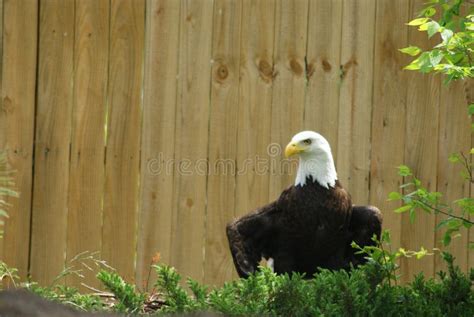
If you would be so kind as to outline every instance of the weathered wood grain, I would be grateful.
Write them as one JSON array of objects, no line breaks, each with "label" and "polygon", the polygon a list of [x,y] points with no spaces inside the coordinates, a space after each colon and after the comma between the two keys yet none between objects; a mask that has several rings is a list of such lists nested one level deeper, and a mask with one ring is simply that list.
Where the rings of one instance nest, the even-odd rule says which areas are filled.
[{"label": "weathered wood grain", "polygon": [[111,2],[110,25],[110,45],[108,93],[107,142],[105,173],[105,186],[103,220],[102,252],[103,258],[123,276],[128,282],[135,282],[136,229],[138,209],[139,171],[140,155],[141,99],[142,90],[143,64],[145,0],[119,0]]},{"label": "weathered wood grain", "polygon": [[[376,30],[374,46],[374,62],[373,95],[371,164],[370,177],[370,202],[383,212],[385,229],[390,229],[394,246],[399,247],[402,231],[400,215],[393,212],[399,203],[387,202],[388,193],[398,190],[403,180],[397,174],[396,167],[404,163],[406,124],[406,103],[407,73],[401,69],[409,61],[397,49],[407,46],[407,28],[405,24],[409,17],[409,0],[403,0],[397,1],[383,0],[376,3]],[[392,28],[395,24],[398,28]]]},{"label": "weathered wood grain", "polygon": [[32,188],[33,181],[32,176],[35,116],[35,98],[37,63],[38,2],[29,0],[5,0],[1,2],[3,8],[1,70],[1,81],[0,128],[0,149],[6,150],[9,167],[15,171],[14,176],[15,188],[21,195],[19,199],[6,199],[11,205],[8,210],[10,216],[3,227],[4,235],[0,245],[0,258],[10,266],[18,269],[19,276],[23,279],[27,278],[30,246],[30,227]]},{"label": "weathered wood grain", "polygon": [[72,95],[74,35],[74,1],[70,0],[43,1],[40,6],[39,33],[39,53],[36,120],[34,176],[31,242],[31,255],[30,272],[33,279],[41,284],[51,283],[54,278],[63,270],[66,250],[69,173],[69,150],[71,127]]},{"label": "weathered wood grain", "polygon": [[[164,263],[170,263],[172,250],[171,251],[173,208],[173,185],[175,166],[171,165],[175,156],[175,118],[178,65],[180,2],[173,0],[165,0],[161,1],[147,0],[145,66],[143,118],[142,128],[141,159],[141,187],[138,232],[137,265],[137,284],[145,289],[147,282],[150,287],[154,279],[154,270],[150,271],[150,266],[153,256],[159,251],[160,261]],[[148,282],[149,272],[152,274]]]},{"label": "weathered wood grain", "polygon": [[[439,93],[441,81],[438,76],[429,76],[416,72],[407,72],[409,85],[407,85],[407,107],[405,157],[404,164],[408,165],[416,176],[430,190],[435,190],[437,185],[437,166],[439,111]],[[435,225],[435,217],[419,212],[415,221],[411,223],[408,212],[402,216],[402,227],[401,246],[409,250],[418,250],[423,247],[431,251],[434,246],[435,234],[433,229]],[[423,270],[428,276],[434,275],[434,257],[425,257],[419,260],[403,258],[401,264],[404,280],[408,281],[416,274]],[[421,47],[431,47],[435,45],[434,41],[430,42],[425,33],[419,32],[416,28],[410,27],[408,37],[408,43],[416,43]],[[410,16],[415,16],[420,10],[424,1],[411,1],[411,11]]]},{"label": "weathered wood grain", "polygon": [[277,151],[271,153],[270,190],[270,199],[276,199],[285,187],[293,183],[296,170],[295,160],[284,160],[282,151],[293,135],[302,130],[306,88],[305,62],[306,48],[306,43],[308,32],[308,1],[304,0],[294,1],[277,1],[275,11],[274,64],[275,77],[273,82],[271,120],[271,143]]},{"label": "weathered wood grain", "polygon": [[337,167],[338,177],[350,193],[355,204],[369,204],[370,180],[371,136],[373,83],[374,55],[375,14],[376,0],[360,1],[345,0],[343,4],[342,28],[341,63],[340,73],[341,79],[340,86],[338,131],[337,152]]},{"label": "weathered wood grain", "polygon": [[337,159],[338,149],[338,135],[339,95],[342,77],[341,69],[339,65],[341,64],[341,44],[343,4],[343,0],[334,0],[330,1],[320,0],[309,1],[307,45],[306,66],[305,72],[308,88],[306,95],[304,114],[304,124],[305,130],[313,130],[323,135],[329,141],[335,159]]},{"label": "weathered wood grain", "polygon": [[172,247],[171,264],[175,266],[185,275],[203,281],[203,265],[204,259],[206,204],[207,155],[209,134],[209,115],[211,68],[211,55],[213,12],[213,1],[206,1],[202,2],[183,0],[181,4],[180,28],[179,73],[175,144],[175,157],[178,164],[173,194],[174,204],[173,214]]},{"label": "weathered wood grain", "polygon": [[[67,239],[66,261],[70,261],[79,254],[86,251],[93,252],[101,251],[102,243],[102,200],[104,192],[105,172],[104,162],[105,150],[105,128],[106,119],[109,43],[109,1],[84,0],[76,3],[75,22],[74,73],[72,123],[70,164]],[[83,268],[84,280],[74,275],[68,276],[68,284],[79,288],[82,282],[97,288],[100,282],[94,277],[96,273]],[[85,263],[91,267],[93,263]],[[79,263],[72,264],[81,267]]]},{"label": "weathered wood grain", "polygon": [[209,160],[209,170],[207,184],[207,210],[205,240],[204,282],[213,285],[220,285],[232,277],[233,265],[226,238],[225,226],[234,217],[236,177],[237,135],[239,108],[239,86],[242,4],[241,0],[216,1],[214,7],[212,57],[212,69],[210,115],[208,156]]},{"label": "weathered wood grain", "polygon": [[[471,142],[471,134],[470,127],[471,121],[467,113],[467,101],[464,86],[462,82],[454,82],[447,86],[442,84],[440,88],[439,115],[439,143],[437,173],[437,191],[443,193],[443,202],[450,203],[453,201],[470,195],[470,184],[464,180],[461,174],[463,168],[461,164],[454,164],[448,161],[450,154],[462,152],[466,154],[470,150]],[[451,245],[446,249],[456,257],[456,263],[465,271],[473,265],[469,261],[469,254],[473,252],[468,250],[467,245],[470,236],[462,229],[461,236],[452,240]],[[445,230],[439,230],[435,232],[435,238],[436,246],[443,249],[442,240]],[[446,268],[445,263],[440,256],[436,255],[434,259],[435,261],[435,272]],[[442,215],[437,215],[437,224],[446,217]]]}]

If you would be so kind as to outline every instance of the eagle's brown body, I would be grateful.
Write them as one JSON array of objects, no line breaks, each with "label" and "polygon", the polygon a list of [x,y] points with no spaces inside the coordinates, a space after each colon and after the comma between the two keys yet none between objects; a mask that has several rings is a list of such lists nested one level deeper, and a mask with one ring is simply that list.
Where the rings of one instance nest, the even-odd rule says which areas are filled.
[{"label": "eagle's brown body", "polygon": [[350,267],[351,263],[355,266],[365,261],[363,256],[356,255],[350,245],[352,241],[356,241],[359,245],[367,245],[372,244],[371,237],[375,234],[380,237],[381,225],[381,213],[377,208],[369,206],[353,207],[350,196],[337,180],[334,187],[325,188],[308,178],[306,186],[292,186],[285,190],[277,200],[238,219],[227,226],[227,234],[233,259],[239,276],[245,277],[255,271],[262,257],[274,259],[274,269],[276,273],[296,272],[305,273],[308,278],[315,273],[318,267],[332,269],[346,269]]}]

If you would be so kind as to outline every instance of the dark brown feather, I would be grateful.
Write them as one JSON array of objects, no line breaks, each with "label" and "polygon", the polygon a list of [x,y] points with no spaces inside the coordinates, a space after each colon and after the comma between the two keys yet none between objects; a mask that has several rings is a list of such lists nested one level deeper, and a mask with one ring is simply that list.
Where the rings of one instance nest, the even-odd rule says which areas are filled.
[{"label": "dark brown feather", "polygon": [[350,196],[337,180],[335,187],[327,189],[321,186],[316,182],[308,181],[306,186],[292,186],[285,190],[276,201],[244,216],[231,223],[227,227],[227,234],[232,255],[239,276],[245,277],[256,270],[261,257],[274,258],[274,269],[276,273],[299,272],[311,276],[315,273],[318,267],[332,269],[348,269],[351,263],[358,265],[364,261],[363,257],[355,255],[350,245],[353,239],[361,245],[371,242],[370,238],[374,233],[380,236],[381,221],[380,212],[374,207],[355,207],[355,217],[352,217],[353,210]]},{"label": "dark brown feather", "polygon": [[[378,241],[380,239],[382,224],[382,214],[379,209],[373,206],[353,206],[352,210],[351,221],[349,228],[349,244],[353,241],[362,247],[376,245],[372,238],[375,235]],[[356,254],[356,250],[349,245],[347,248],[347,258],[353,266],[357,266],[366,262],[365,255],[363,254]]]}]

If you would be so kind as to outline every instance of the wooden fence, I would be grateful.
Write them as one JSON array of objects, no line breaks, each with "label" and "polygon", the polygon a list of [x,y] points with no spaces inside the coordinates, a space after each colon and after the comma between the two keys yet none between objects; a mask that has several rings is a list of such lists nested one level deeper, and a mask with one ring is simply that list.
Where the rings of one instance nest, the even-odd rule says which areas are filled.
[{"label": "wooden fence", "polygon": [[[468,96],[462,84],[444,86],[440,77],[402,71],[408,59],[396,50],[409,44],[428,45],[425,35],[405,26],[425,0],[186,0],[1,0],[1,54],[0,149],[6,149],[21,198],[9,200],[12,205],[0,249],[0,258],[41,283],[49,283],[76,255],[84,251],[95,251],[126,278],[140,285],[147,279],[152,257],[159,251],[162,262],[175,266],[179,272],[205,282],[218,284],[235,277],[224,229],[228,221],[276,198],[294,180],[294,166],[284,166],[277,145],[284,146],[295,133],[306,128],[320,132],[329,139],[337,162],[338,174],[357,204],[373,203],[383,210],[385,227],[391,230],[395,245],[414,249],[439,247],[440,233],[434,231],[436,217],[421,214],[413,225],[407,217],[392,213],[398,204],[386,201],[389,192],[396,191],[403,180],[397,175],[396,166],[407,163],[430,188],[445,192],[448,200],[470,194],[471,188],[459,177],[460,167],[447,162],[448,153],[471,149],[470,121],[465,108]],[[421,260],[402,260],[402,272],[406,277],[422,270],[429,276],[442,267],[438,257],[427,257]],[[467,252],[468,233],[455,240],[451,248],[463,270],[474,264],[474,257]],[[84,281],[94,286],[90,272]],[[77,285],[79,280],[71,276],[67,282]]]}]

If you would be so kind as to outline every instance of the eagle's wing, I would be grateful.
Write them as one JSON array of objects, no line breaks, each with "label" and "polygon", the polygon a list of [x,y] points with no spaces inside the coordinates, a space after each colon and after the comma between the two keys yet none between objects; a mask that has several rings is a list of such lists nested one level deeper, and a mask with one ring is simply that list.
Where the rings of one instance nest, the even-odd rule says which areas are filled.
[{"label": "eagle's wing", "polygon": [[353,241],[357,243],[361,247],[373,245],[375,244],[372,238],[374,234],[380,239],[382,224],[382,214],[379,209],[373,206],[357,206],[353,205],[351,219],[349,229],[350,233],[349,252],[352,264],[355,266],[365,263],[365,255],[361,254],[355,254],[356,250],[351,247],[350,244]]},{"label": "eagle's wing", "polygon": [[269,241],[274,222],[274,215],[277,211],[278,202],[273,202],[242,217],[227,225],[226,231],[233,260],[237,271],[240,277],[247,277],[256,270],[260,261],[262,256],[266,256],[267,241]]}]

